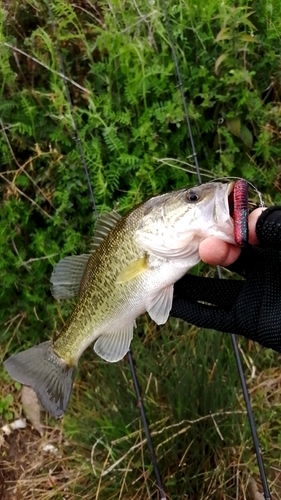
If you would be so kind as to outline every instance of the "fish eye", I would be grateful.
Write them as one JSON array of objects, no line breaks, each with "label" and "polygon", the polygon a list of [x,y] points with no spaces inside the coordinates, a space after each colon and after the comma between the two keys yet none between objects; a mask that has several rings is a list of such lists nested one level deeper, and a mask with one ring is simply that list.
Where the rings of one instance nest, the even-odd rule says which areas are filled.
[{"label": "fish eye", "polygon": [[191,202],[195,202],[199,200],[200,198],[200,197],[196,192],[192,191],[188,191],[186,194],[186,197],[187,201]]}]

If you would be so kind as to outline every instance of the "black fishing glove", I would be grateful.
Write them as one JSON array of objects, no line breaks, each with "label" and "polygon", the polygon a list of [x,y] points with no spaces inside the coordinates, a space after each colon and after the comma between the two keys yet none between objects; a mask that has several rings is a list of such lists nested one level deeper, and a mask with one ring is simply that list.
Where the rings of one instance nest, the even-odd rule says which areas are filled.
[{"label": "black fishing glove", "polygon": [[237,261],[227,268],[245,277],[245,280],[229,280],[199,277],[191,275],[186,275],[175,284],[173,305],[170,315],[184,320],[197,326],[229,333],[236,333],[281,353],[281,207],[270,207],[263,212],[256,223],[256,233],[261,245],[256,247],[249,245],[243,249]]}]

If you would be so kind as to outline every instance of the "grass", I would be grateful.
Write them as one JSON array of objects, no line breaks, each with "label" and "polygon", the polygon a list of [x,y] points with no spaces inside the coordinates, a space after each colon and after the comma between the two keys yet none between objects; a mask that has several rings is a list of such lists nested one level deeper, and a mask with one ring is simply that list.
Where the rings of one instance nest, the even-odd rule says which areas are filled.
[{"label": "grass", "polygon": [[[173,321],[160,330],[147,320],[143,325],[144,335],[133,338],[133,352],[158,463],[168,499],[251,499],[248,484],[252,477],[258,480],[258,471],[244,403],[229,337],[215,332],[198,331]],[[135,396],[127,359],[113,366],[97,359],[89,350],[82,358],[69,409],[60,424],[47,418],[44,439],[29,429],[14,432],[7,440],[7,446],[2,457],[2,473],[9,489],[9,476],[12,485],[17,484],[17,499],[93,499],[97,500],[118,499],[158,499],[157,487]],[[276,479],[279,475],[280,397],[281,378],[278,369],[278,355],[240,340],[239,344],[270,484],[274,499],[279,498],[280,488]],[[42,452],[42,445],[47,442],[58,446],[58,455],[47,455]],[[6,385],[5,392],[15,394],[11,408],[17,414],[20,407],[16,404],[18,391]],[[15,472],[15,455],[21,464]]]}]

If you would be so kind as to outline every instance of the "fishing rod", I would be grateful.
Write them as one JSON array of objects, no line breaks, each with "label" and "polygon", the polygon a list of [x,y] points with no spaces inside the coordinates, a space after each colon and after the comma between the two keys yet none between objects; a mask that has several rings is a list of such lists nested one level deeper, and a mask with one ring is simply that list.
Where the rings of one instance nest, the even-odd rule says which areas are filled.
[{"label": "fishing rod", "polygon": [[[237,341],[236,334],[231,334],[231,339],[238,371],[243,394],[244,398],[251,431],[256,455],[264,494],[264,500],[271,500],[271,496],[268,485],[261,451],[256,427],[254,419],[253,412],[248,392]],[[187,105],[183,87],[183,83],[180,70],[172,31],[170,23],[166,4],[166,0],[162,0],[163,12],[173,58],[179,87],[181,92],[182,101],[189,134],[190,141],[199,184],[201,183],[201,177],[196,150],[195,148],[192,131]],[[220,266],[217,266],[217,272],[220,279],[222,279],[222,275]]]},{"label": "fishing rod", "polygon": [[[90,198],[96,218],[98,217],[98,212],[93,189],[91,182],[88,168],[82,144],[77,123],[75,119],[74,109],[70,93],[63,60],[56,35],[55,22],[53,12],[51,7],[50,0],[47,0],[47,4],[54,38],[62,77],[64,83],[65,91],[70,111],[72,126],[75,134],[74,139],[76,141],[84,169],[89,191]],[[137,377],[131,347],[127,353],[127,354],[134,387],[137,399],[137,403],[141,416],[146,437],[157,485],[160,496],[160,500],[167,500],[164,490],[157,462],[154,449],[150,431],[148,421],[142,399],[139,385]]]}]

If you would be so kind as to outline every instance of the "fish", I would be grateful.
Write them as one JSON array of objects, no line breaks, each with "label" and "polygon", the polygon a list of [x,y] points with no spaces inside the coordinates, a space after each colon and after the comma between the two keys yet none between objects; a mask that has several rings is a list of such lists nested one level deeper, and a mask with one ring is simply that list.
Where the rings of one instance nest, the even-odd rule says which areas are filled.
[{"label": "fish", "polygon": [[52,293],[57,300],[79,297],[72,313],[60,333],[55,335],[52,339],[13,355],[4,362],[5,368],[14,380],[33,388],[42,407],[55,417],[62,417],[68,407],[79,359],[87,347],[94,342],[94,352],[108,362],[119,362],[129,351],[137,318],[145,312],[159,325],[166,323],[173,304],[173,284],[200,261],[199,244],[206,237],[215,236],[229,243],[235,244],[233,219],[229,206],[229,201],[234,192],[235,182],[210,182],[201,185],[155,196],[133,208],[128,214],[122,217],[116,212],[103,215],[99,218],[93,240],[92,253],[66,257],[57,263],[51,275]]}]

